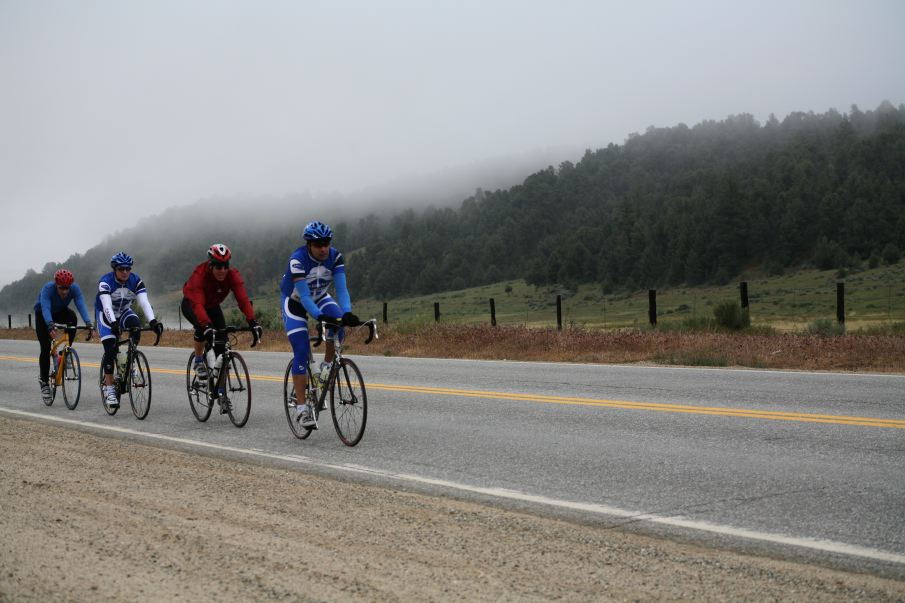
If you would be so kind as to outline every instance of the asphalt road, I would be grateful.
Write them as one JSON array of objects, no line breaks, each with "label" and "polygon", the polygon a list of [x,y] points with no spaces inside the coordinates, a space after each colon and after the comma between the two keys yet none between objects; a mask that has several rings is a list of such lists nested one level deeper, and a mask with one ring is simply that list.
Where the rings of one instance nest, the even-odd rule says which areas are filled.
[{"label": "asphalt road", "polygon": [[216,412],[206,424],[195,421],[184,391],[187,350],[144,346],[154,373],[152,407],[146,421],[135,420],[127,405],[112,418],[103,411],[96,383],[101,347],[78,342],[86,377],[78,409],[67,411],[60,396],[50,409],[41,403],[37,385],[36,342],[0,340],[0,413],[45,419],[83,429],[101,429],[116,436],[283,465],[445,495],[450,495],[731,548],[905,576],[905,376],[396,358],[356,356],[368,386],[369,414],[366,434],[356,449],[343,446],[326,420],[308,440],[300,441],[291,436],[282,411],[282,377],[288,353],[244,352],[254,382],[250,422],[240,430]]}]

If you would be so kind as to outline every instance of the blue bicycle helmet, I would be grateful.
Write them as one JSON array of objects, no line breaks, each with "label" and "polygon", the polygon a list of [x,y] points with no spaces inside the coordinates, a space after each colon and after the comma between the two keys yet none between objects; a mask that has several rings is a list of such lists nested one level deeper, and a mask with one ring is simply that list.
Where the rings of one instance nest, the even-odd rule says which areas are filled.
[{"label": "blue bicycle helmet", "polygon": [[332,229],[327,225],[319,221],[313,221],[306,225],[303,233],[303,237],[306,241],[310,241],[332,239],[333,235]]},{"label": "blue bicycle helmet", "polygon": [[110,262],[111,268],[115,268],[119,266],[127,266],[131,267],[133,264],[133,258],[129,255],[124,252],[119,252],[111,258]]}]

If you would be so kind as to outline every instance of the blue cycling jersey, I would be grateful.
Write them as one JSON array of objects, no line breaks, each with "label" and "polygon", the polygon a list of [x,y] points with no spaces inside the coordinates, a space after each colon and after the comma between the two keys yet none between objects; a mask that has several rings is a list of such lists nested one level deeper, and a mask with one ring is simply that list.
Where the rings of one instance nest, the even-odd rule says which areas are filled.
[{"label": "blue cycling jersey", "polygon": [[74,300],[79,313],[87,325],[91,320],[80,287],[73,282],[66,296],[61,298],[57,291],[55,281],[51,281],[42,286],[36,302],[34,306],[34,313],[42,312],[45,324],[49,325],[53,322],[52,314],[60,310],[69,306],[70,302]]},{"label": "blue cycling jersey", "polygon": [[[351,303],[345,280],[345,268],[343,255],[332,246],[327,257],[322,263],[312,257],[306,246],[301,246],[292,253],[289,259],[286,271],[283,276],[280,287],[281,293],[284,298],[288,297],[302,302],[309,314],[317,316],[317,309],[316,304],[327,295],[330,285],[334,283],[339,304],[344,312],[351,311]],[[310,294],[309,300],[305,300],[299,293],[295,285],[295,279],[303,278]],[[313,302],[310,307],[306,301]]]},{"label": "blue cycling jersey", "polygon": [[146,292],[146,288],[140,277],[134,273],[130,273],[125,285],[116,280],[115,274],[111,271],[100,278],[95,303],[95,312],[100,316],[103,312],[103,306],[101,300],[101,295],[110,295],[114,314],[117,319],[124,313],[131,309],[132,303],[140,293]]}]

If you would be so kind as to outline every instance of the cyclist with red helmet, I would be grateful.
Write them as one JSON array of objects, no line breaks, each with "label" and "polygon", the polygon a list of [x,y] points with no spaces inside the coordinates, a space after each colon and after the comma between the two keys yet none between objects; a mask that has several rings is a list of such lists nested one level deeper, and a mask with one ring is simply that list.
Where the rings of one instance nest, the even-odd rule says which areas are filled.
[{"label": "cyclist with red helmet", "polygon": [[[249,326],[256,330],[257,337],[261,338],[262,330],[255,319],[254,310],[248,296],[243,279],[236,268],[230,267],[231,251],[224,243],[214,243],[208,250],[208,260],[196,266],[183,288],[184,297],[181,304],[181,312],[195,328],[194,337],[195,371],[202,380],[208,377],[207,369],[203,362],[204,344],[205,340],[213,340],[213,328],[222,329],[227,325],[220,304],[232,291],[240,309],[245,316]],[[223,345],[215,343],[215,353],[219,355],[224,352]]]},{"label": "cyclist with red helmet", "polygon": [[[66,269],[58,269],[54,275],[54,279],[46,283],[41,289],[34,307],[36,319],[35,329],[40,344],[39,363],[39,380],[42,396],[45,400],[49,400],[52,394],[48,382],[51,344],[58,334],[52,324],[57,323],[74,326],[78,323],[75,314],[68,306],[73,300],[87,327],[92,328],[91,316],[88,311],[80,288],[74,281],[74,274]],[[69,335],[69,342],[71,345],[76,332],[72,331]]]}]

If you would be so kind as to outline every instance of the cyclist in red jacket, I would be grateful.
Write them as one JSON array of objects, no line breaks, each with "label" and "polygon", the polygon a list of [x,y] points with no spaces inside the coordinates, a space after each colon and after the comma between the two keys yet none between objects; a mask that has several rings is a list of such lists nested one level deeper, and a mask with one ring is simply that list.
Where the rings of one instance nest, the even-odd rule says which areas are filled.
[{"label": "cyclist in red jacket", "polygon": [[[241,311],[245,316],[249,326],[256,330],[256,335],[260,338],[263,331],[256,321],[253,308],[245,288],[244,282],[238,270],[229,266],[231,252],[225,244],[215,243],[208,250],[208,261],[201,263],[195,268],[183,287],[184,297],[181,304],[181,310],[183,314],[195,328],[194,339],[195,371],[202,380],[209,376],[203,361],[204,345],[205,340],[213,340],[213,328],[223,329],[226,325],[220,304],[232,290]],[[223,345],[214,341],[216,355],[224,353]]]}]

